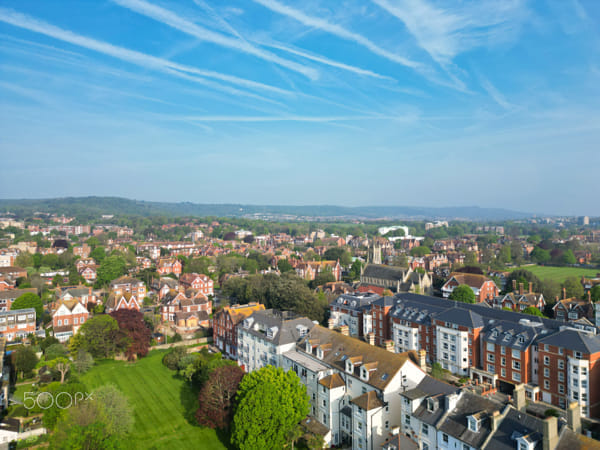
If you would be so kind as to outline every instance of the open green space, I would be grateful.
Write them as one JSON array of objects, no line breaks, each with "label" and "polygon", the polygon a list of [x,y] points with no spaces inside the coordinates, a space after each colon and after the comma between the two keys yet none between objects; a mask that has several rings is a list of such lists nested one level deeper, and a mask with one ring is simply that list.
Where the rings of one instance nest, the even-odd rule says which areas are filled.
[{"label": "open green space", "polygon": [[132,363],[108,360],[97,363],[91,370],[81,377],[86,386],[91,390],[103,385],[112,383],[126,395],[134,409],[135,422],[133,431],[128,442],[128,447],[143,449],[188,449],[192,448],[213,449],[225,449],[229,440],[228,436],[220,436],[213,430],[195,425],[194,415],[197,408],[197,391],[162,364],[163,351],[153,351],[146,357]]},{"label": "open green space", "polygon": [[511,269],[511,271],[519,269],[524,269],[529,271],[536,275],[540,280],[551,279],[560,283],[564,282],[569,277],[574,277],[581,278],[582,276],[589,277],[595,277],[600,271],[600,269],[592,269],[572,267],[557,267],[533,265],[528,265]]}]

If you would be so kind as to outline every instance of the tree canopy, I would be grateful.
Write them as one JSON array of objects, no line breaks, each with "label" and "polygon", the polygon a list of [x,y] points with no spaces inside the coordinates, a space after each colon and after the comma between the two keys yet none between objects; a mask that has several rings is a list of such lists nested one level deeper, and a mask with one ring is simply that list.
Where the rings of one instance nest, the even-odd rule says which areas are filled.
[{"label": "tree canopy", "polygon": [[228,365],[216,368],[213,372],[208,380],[204,383],[199,395],[199,409],[197,410],[196,417],[200,425],[212,428],[219,428],[223,429],[228,427],[233,416],[233,402],[244,373],[239,366]]},{"label": "tree canopy", "polygon": [[476,303],[476,299],[475,294],[470,286],[465,284],[461,284],[455,288],[450,295],[449,299],[466,303]]},{"label": "tree canopy", "polygon": [[41,319],[43,312],[43,303],[40,297],[33,293],[27,292],[15,299],[11,306],[11,310],[16,310],[20,309],[33,308],[36,310],[36,318]]},{"label": "tree canopy", "polygon": [[507,292],[513,291],[513,280],[516,281],[517,293],[521,282],[523,283],[523,287],[526,293],[529,288],[529,282],[532,282],[532,287],[534,292],[541,292],[542,286],[541,280],[535,275],[531,272],[527,270],[523,269],[518,269],[511,272],[510,273],[506,280],[506,288]]},{"label": "tree canopy", "polygon": [[71,338],[70,347],[73,353],[83,349],[88,352],[95,358],[108,358],[114,356],[115,353],[125,347],[128,343],[123,341],[118,323],[112,316],[102,314],[96,315],[86,321],[80,328],[77,334]]},{"label": "tree canopy", "polygon": [[122,334],[126,339],[125,350],[125,354],[129,360],[139,357],[147,356],[149,350],[151,339],[151,331],[147,326],[142,313],[135,310],[122,309],[110,313],[110,316],[116,320]]},{"label": "tree canopy", "polygon": [[526,308],[522,311],[525,315],[526,314],[532,315],[540,317],[544,317],[543,313],[537,308],[532,306]]},{"label": "tree canopy", "polygon": [[236,400],[231,439],[232,444],[240,449],[275,448],[282,448],[286,445],[290,433],[309,412],[310,408],[309,400],[304,386],[294,371],[285,372],[282,368],[276,368],[272,366],[267,366],[245,376],[240,384]]}]

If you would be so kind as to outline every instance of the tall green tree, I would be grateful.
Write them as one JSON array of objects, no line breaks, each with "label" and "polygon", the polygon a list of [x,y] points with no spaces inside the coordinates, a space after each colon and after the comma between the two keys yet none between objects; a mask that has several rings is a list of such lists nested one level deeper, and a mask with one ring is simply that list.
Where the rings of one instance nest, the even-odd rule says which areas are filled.
[{"label": "tall green tree", "polygon": [[575,297],[576,298],[582,298],[584,295],[584,289],[579,278],[575,277],[568,277],[563,283],[562,287],[566,290],[566,294],[567,298]]},{"label": "tall green tree", "polygon": [[37,365],[38,359],[34,351],[31,347],[27,346],[21,346],[14,352],[14,360],[15,374],[19,374],[22,379],[25,375],[29,375]]},{"label": "tall green tree", "polygon": [[468,303],[476,303],[476,298],[474,293],[470,286],[463,284],[461,284],[454,289],[450,295],[448,299]]},{"label": "tall green tree", "polygon": [[36,310],[36,319],[41,319],[43,312],[43,303],[40,297],[33,293],[28,292],[15,299],[11,306],[11,310],[16,310],[20,309],[33,308]]},{"label": "tall green tree", "polygon": [[107,284],[113,280],[126,273],[126,263],[125,259],[121,256],[117,255],[112,255],[105,258],[100,265],[97,270],[97,283],[101,285]]},{"label": "tall green tree", "polygon": [[287,444],[290,433],[309,412],[310,408],[309,400],[304,386],[294,371],[285,372],[282,368],[267,366],[245,376],[239,386],[232,428],[231,441],[233,445],[241,449],[267,449],[282,448]]},{"label": "tall green tree", "polygon": [[71,339],[70,348],[73,353],[83,350],[87,351],[95,358],[108,358],[113,356],[118,351],[126,347],[128,343],[123,337],[120,331],[119,325],[115,319],[108,315],[96,315],[85,322],[80,328],[77,334]]},{"label": "tall green tree", "polygon": [[595,302],[600,301],[600,284],[597,284],[591,288],[591,298],[593,302]]}]

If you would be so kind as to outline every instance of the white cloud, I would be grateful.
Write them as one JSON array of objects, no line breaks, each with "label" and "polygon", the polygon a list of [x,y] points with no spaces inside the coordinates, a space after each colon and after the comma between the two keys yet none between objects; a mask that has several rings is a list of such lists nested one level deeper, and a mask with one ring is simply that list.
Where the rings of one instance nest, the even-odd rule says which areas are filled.
[{"label": "white cloud", "polygon": [[523,14],[523,9],[519,0],[494,1],[484,0],[444,9],[424,0],[371,0],[390,14],[401,20],[415,39],[418,45],[428,53],[432,59],[442,66],[450,65],[455,56],[476,47],[490,44],[508,39],[517,27]]},{"label": "white cloud", "polygon": [[253,0],[257,3],[275,12],[289,17],[303,24],[337,36],[346,40],[352,41],[368,49],[373,53],[389,60],[414,69],[421,69],[421,64],[382,48],[367,38],[361,35],[351,31],[337,24],[331,23],[321,18],[310,16],[301,11],[280,3],[275,0]]},{"label": "white cloud", "polygon": [[143,0],[113,0],[116,4],[151,18],[198,39],[255,56],[262,59],[276,64],[299,73],[313,80],[318,78],[318,71],[314,69],[280,57],[274,54],[256,47],[244,40],[223,35],[200,26],[164,8],[154,5]]},{"label": "white cloud", "polygon": [[486,78],[481,75],[480,74],[479,79],[481,85],[494,101],[500,105],[503,109],[509,110],[513,108],[513,105],[507,101],[503,94]]},{"label": "white cloud", "polygon": [[207,86],[236,95],[243,95],[264,100],[262,97],[209,80],[188,76],[190,74],[222,81],[245,88],[283,95],[294,95],[291,92],[280,88],[249,80],[217,72],[204,70],[174,62],[86,37],[11,10],[0,7],[0,22],[3,22],[85,48],[140,66],[176,76],[180,78],[188,79]]}]

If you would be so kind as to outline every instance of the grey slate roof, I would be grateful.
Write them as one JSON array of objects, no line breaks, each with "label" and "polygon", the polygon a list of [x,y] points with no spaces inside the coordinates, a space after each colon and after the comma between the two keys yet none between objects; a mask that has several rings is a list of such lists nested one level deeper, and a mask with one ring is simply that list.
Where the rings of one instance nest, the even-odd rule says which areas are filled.
[{"label": "grey slate roof", "polygon": [[[445,396],[451,394],[458,392],[458,388],[438,380],[430,376],[426,376],[417,387],[401,394],[410,399],[422,398],[422,401],[413,414],[414,417],[428,424],[435,426],[445,412]],[[437,406],[433,410],[429,410],[427,406],[427,398],[433,397]]]},{"label": "grey slate roof", "polygon": [[457,307],[452,307],[435,315],[435,319],[449,322],[461,326],[465,326],[469,328],[479,328],[484,326],[485,324],[481,315],[476,312]]},{"label": "grey slate roof", "polygon": [[491,431],[490,419],[486,418],[481,421],[479,431],[475,432],[468,429],[468,424],[467,417],[474,414],[483,412],[486,415],[491,416],[493,412],[501,410],[502,405],[484,397],[468,392],[463,392],[456,406],[441,422],[438,429],[443,432],[475,448],[480,448]]},{"label": "grey slate roof", "polygon": [[543,338],[539,340],[539,344],[546,344],[554,346],[566,348],[574,351],[578,351],[585,354],[590,354],[600,352],[600,340],[598,336],[592,336],[582,332],[567,329]]},{"label": "grey slate roof", "polygon": [[497,429],[493,434],[491,438],[486,445],[485,449],[496,450],[516,450],[516,439],[522,436],[529,435],[529,441],[537,441],[533,450],[540,450],[544,447],[542,442],[543,434],[543,420],[528,414],[518,411],[509,405],[509,410]]},{"label": "grey slate roof", "polygon": [[[298,342],[302,337],[299,333],[297,326],[302,325],[310,330],[314,327],[314,323],[309,319],[304,317],[296,318],[292,316],[289,312],[286,312],[271,309],[256,311],[241,324],[241,329],[248,333],[259,337],[263,339],[267,339],[274,344],[278,346]],[[266,331],[277,326],[277,330],[272,339],[267,337]],[[249,319],[252,319],[252,325],[248,328],[244,327],[244,322]],[[254,329],[257,324],[259,329]]]},{"label": "grey slate roof", "polygon": [[359,311],[362,310],[369,309],[372,303],[377,300],[381,298],[378,294],[367,293],[366,294],[356,295],[343,294],[336,298],[332,304],[334,306],[342,307],[346,309]]},{"label": "grey slate roof", "polygon": [[398,281],[402,282],[404,278],[405,274],[405,270],[397,267],[369,263],[365,267],[361,276],[361,277],[370,278],[383,279],[393,281]]}]

